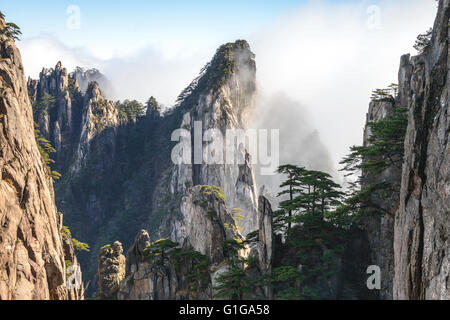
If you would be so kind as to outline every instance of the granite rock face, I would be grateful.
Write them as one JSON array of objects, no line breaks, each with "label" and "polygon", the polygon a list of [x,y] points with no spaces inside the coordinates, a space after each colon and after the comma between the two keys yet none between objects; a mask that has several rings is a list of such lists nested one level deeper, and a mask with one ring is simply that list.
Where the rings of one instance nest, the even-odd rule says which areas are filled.
[{"label": "granite rock face", "polygon": [[[84,96],[83,103],[83,110],[80,125],[81,129],[78,143],[75,155],[73,159],[73,163],[69,169],[72,173],[77,173],[85,166],[89,156],[92,154],[102,154],[108,156],[112,156],[114,152],[116,128],[119,124],[119,111],[117,105],[103,96],[99,86],[96,82],[91,82],[88,87]],[[104,133],[100,139],[92,140],[102,133]],[[106,169],[110,166],[106,165],[107,166],[101,169]],[[109,152],[105,151],[109,148]]]},{"label": "granite rock face", "polygon": [[[161,261],[157,259],[150,260],[147,251],[151,244],[150,237],[147,231],[143,230],[137,235],[134,243],[128,251],[126,266],[126,277],[121,283],[118,298],[124,300],[157,300],[214,299],[218,276],[227,273],[230,268],[228,254],[224,249],[224,242],[236,239],[243,239],[238,230],[239,226],[235,222],[220,190],[206,186],[195,186],[187,190],[182,202],[182,215],[183,223],[178,225],[179,239],[183,240],[176,249],[171,249],[165,253],[168,258]],[[242,257],[251,257],[256,263],[246,266],[246,277],[252,280],[257,280],[264,274],[270,273],[272,265],[273,248],[272,241],[272,214],[270,203],[263,197],[259,198],[259,218],[260,224],[258,240],[240,250],[238,254]],[[244,298],[272,298],[271,288],[255,286],[251,292],[245,293]],[[196,262],[194,252],[204,257],[204,264],[201,269],[196,269]],[[183,258],[181,262],[175,259],[176,255]],[[196,272],[200,272],[200,276],[193,277]]]},{"label": "granite rock face", "polygon": [[98,83],[93,80],[101,78],[96,70],[83,70],[77,67],[74,72],[69,73],[66,68],[62,68],[62,63],[58,62],[54,68],[42,70],[37,81],[29,78],[27,84],[30,100],[33,105],[34,118],[43,136],[55,146],[56,152],[56,168],[61,171],[77,172],[85,163],[91,147],[91,140],[106,128],[114,128],[119,124],[118,115],[118,108],[115,103],[105,98]]},{"label": "granite rock face", "polygon": [[[244,142],[238,139],[233,148],[227,147],[226,140],[227,133],[246,130],[247,117],[254,106],[256,91],[256,68],[253,54],[245,41],[238,40],[234,43],[229,43],[220,47],[200,78],[194,81],[195,85],[179,107],[189,106],[189,112],[184,113],[180,126],[191,138],[184,136],[180,139],[185,149],[190,149],[192,156],[190,163],[185,163],[184,154],[169,172],[170,184],[167,191],[173,194],[182,193],[191,185],[212,185],[220,187],[223,191],[231,208],[241,208],[246,218],[241,223],[243,235],[257,229],[258,225],[257,217],[258,197],[252,165],[251,157]],[[216,61],[224,56],[232,67],[218,83],[202,86],[202,79],[215,77],[217,73],[222,74],[223,70],[217,70]],[[227,152],[233,149],[235,154],[228,156]],[[197,149],[200,154],[197,158]]]},{"label": "granite rock face", "polygon": [[125,270],[126,262],[121,242],[116,241],[111,245],[107,245],[101,248],[98,255],[98,273],[97,277],[98,285],[98,299],[103,300],[116,300],[120,283],[125,278]]},{"label": "granite rock face", "polygon": [[[68,270],[67,260],[74,266],[78,266],[70,239],[62,234],[62,217],[58,212],[54,201],[53,186],[48,170],[37,147],[35,136],[32,109],[29,98],[20,55],[13,39],[0,32],[0,200],[0,300],[17,299],[79,299],[83,296],[82,285],[72,288],[71,275],[75,269]],[[6,28],[5,21],[0,18],[0,29]],[[54,86],[64,85],[55,82]]]},{"label": "granite rock face", "polygon": [[[123,121],[123,103],[107,100],[100,90],[101,85],[91,81],[84,92],[81,82],[91,79],[90,74],[80,75],[80,70],[69,73],[58,63],[54,69],[43,70],[39,80],[28,80],[28,87],[34,107],[34,116],[43,134],[57,148],[56,168],[63,176],[55,185],[56,200],[76,236],[89,244],[96,253],[105,243],[118,239],[128,248],[133,242],[133,235],[143,228],[149,229],[152,239],[167,238],[183,243],[182,223],[182,198],[188,188],[197,185],[214,185],[223,189],[230,208],[240,208],[246,219],[240,223],[243,235],[258,228],[257,214],[258,198],[250,154],[244,143],[238,143],[232,163],[213,162],[220,151],[211,149],[219,133],[225,135],[227,129],[246,129],[247,114],[253,108],[256,89],[254,56],[246,41],[240,40],[220,47],[211,61],[202,71],[199,77],[183,92],[177,105],[163,112],[152,110],[130,121]],[[196,127],[201,136],[202,158],[199,164],[172,162],[171,150],[175,143],[170,141],[171,133],[180,128],[186,130],[193,138]],[[96,273],[97,255],[83,255],[82,263],[89,266],[84,271],[92,279]],[[50,108],[45,108],[45,94],[49,94],[55,99]],[[194,139],[188,142],[194,152]]]},{"label": "granite rock face", "polygon": [[101,88],[103,93],[109,98],[114,94],[115,90],[109,80],[98,70],[94,68],[92,69],[85,69],[77,66],[71,74],[71,77],[75,79],[82,93],[85,93],[89,86],[90,82],[96,82]]},{"label": "granite rock face", "polygon": [[399,75],[399,88],[402,102],[408,109],[408,124],[405,142],[405,157],[402,170],[400,205],[395,218],[394,241],[395,273],[393,291],[394,299],[450,299],[450,184],[449,180],[450,162],[449,136],[450,132],[449,107],[449,36],[450,0],[440,0],[437,17],[434,26],[430,45],[424,49],[423,53],[414,57],[407,55],[402,57]]},{"label": "granite rock face", "polygon": [[[119,295],[119,299],[128,300],[148,300],[213,299],[215,280],[218,274],[225,273],[228,267],[227,254],[223,249],[224,241],[242,238],[221,194],[216,189],[204,186],[196,186],[188,189],[182,201],[182,222],[177,229],[182,236],[175,240],[183,240],[179,244],[181,252],[194,251],[205,257],[205,265],[202,271],[203,276],[200,280],[191,278],[195,265],[194,256],[185,256],[180,264],[173,263],[173,258],[148,260],[144,250],[150,246],[150,236],[144,229],[138,234],[134,243],[127,253],[127,269],[126,278],[122,281]],[[167,252],[166,256],[170,257],[173,250]],[[191,290],[194,286],[196,290]]]},{"label": "granite rock face", "polygon": [[[261,278],[261,276],[271,273],[274,259],[274,240],[273,227],[272,223],[273,221],[271,203],[263,196],[259,196],[258,203],[258,240],[251,244],[249,250],[249,257],[257,263],[248,265],[246,269],[247,275],[251,280],[257,280]],[[244,297],[244,299],[263,298],[271,300],[273,296],[273,289],[268,286],[263,287],[256,287]]]},{"label": "granite rock face", "polygon": [[[394,253],[393,249],[394,231],[394,221],[395,213],[398,208],[401,174],[401,163],[391,165],[378,174],[374,174],[363,170],[362,181],[363,187],[373,184],[382,183],[387,183],[390,187],[390,192],[382,196],[372,195],[370,200],[373,205],[383,209],[370,209],[363,220],[363,224],[367,233],[367,237],[370,251],[368,265],[376,265],[380,267],[382,276],[381,279],[381,288],[378,292],[380,299],[387,300],[392,300],[392,286],[394,274]],[[370,143],[371,129],[368,123],[373,122],[377,122],[391,115],[398,106],[398,102],[393,98],[384,98],[386,99],[375,100],[370,103],[365,126],[363,143],[365,147]]]}]

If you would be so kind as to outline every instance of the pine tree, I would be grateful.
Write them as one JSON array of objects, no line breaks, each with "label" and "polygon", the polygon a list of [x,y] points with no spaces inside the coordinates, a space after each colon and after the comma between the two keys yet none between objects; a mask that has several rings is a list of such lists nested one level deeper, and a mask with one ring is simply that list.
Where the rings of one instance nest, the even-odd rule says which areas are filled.
[{"label": "pine tree", "polygon": [[[10,22],[6,22],[4,28],[0,29],[0,34],[3,34],[10,38],[14,39],[15,40],[20,40],[20,36],[22,33],[19,27],[14,23]],[[5,18],[4,14],[0,11],[0,18],[4,20]]]},{"label": "pine tree", "polygon": [[286,195],[289,199],[281,201],[279,206],[280,210],[274,212],[275,219],[274,220],[274,225],[275,229],[280,230],[285,230],[289,231],[292,226],[292,221],[293,215],[297,209],[298,204],[294,201],[294,197],[303,191],[300,188],[300,183],[299,178],[305,169],[297,166],[288,164],[279,167],[277,171],[279,174],[283,174],[287,176],[286,180],[279,187],[283,190],[278,193],[277,197],[281,197]]},{"label": "pine tree", "polygon": [[213,297],[217,298],[242,299],[244,294],[252,291],[254,284],[247,276],[245,268],[245,264],[248,263],[248,260],[239,256],[238,252],[245,247],[244,242],[237,239],[223,241],[223,247],[224,253],[227,258],[226,260],[228,264],[228,270],[224,273],[219,275],[216,280],[217,284],[213,289],[217,291]]},{"label": "pine tree", "polygon": [[153,96],[152,96],[146,101],[147,114],[150,114],[148,113],[159,115],[161,111],[161,106]]},{"label": "pine tree", "polygon": [[158,240],[154,242],[148,247],[144,251],[147,258],[152,261],[161,263],[162,264],[169,259],[168,252],[171,249],[176,248],[180,244],[169,239],[163,238]]},{"label": "pine tree", "polygon": [[50,153],[56,153],[56,151],[53,147],[49,141],[42,137],[37,123],[34,123],[35,128],[34,133],[35,133],[35,137],[38,149],[46,166],[47,171],[49,176],[54,180],[58,180],[61,176],[61,174],[56,171],[52,170],[51,169],[51,164],[55,163],[55,161],[50,157]]},{"label": "pine tree", "polygon": [[431,40],[432,34],[433,29],[431,27],[430,29],[425,32],[425,33],[418,35],[418,36],[413,47],[419,52],[419,54],[423,53],[426,48],[431,44]]},{"label": "pine tree", "polygon": [[352,146],[349,153],[340,163],[344,167],[339,171],[345,171],[347,176],[356,177],[356,180],[352,182],[346,196],[342,206],[337,209],[335,214],[339,216],[347,216],[352,215],[352,220],[357,221],[359,217],[365,214],[367,209],[374,209],[378,212],[383,213],[390,214],[390,211],[371,200],[376,196],[379,198],[385,198],[390,196],[394,190],[394,186],[386,181],[381,181],[374,183],[363,185],[363,174],[378,175],[391,166],[401,170],[404,154],[404,141],[408,122],[406,108],[399,107],[395,107],[393,113],[378,121],[367,123],[372,133],[366,144],[362,146]]}]

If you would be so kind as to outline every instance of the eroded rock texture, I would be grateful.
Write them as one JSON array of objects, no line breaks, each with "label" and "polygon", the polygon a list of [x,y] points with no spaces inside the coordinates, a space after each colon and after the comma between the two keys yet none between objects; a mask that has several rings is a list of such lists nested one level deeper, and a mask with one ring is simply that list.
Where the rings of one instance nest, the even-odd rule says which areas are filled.
[{"label": "eroded rock texture", "polygon": [[[95,147],[91,147],[93,138],[101,133],[104,129],[117,126],[119,122],[118,115],[118,108],[116,104],[106,99],[96,81],[87,82],[93,79],[103,78],[95,75],[96,70],[90,70],[84,71],[77,67],[74,72],[70,73],[58,62],[54,68],[50,69],[43,68],[37,81],[29,78],[27,84],[29,95],[33,108],[34,118],[43,136],[55,146],[56,152],[56,167],[63,172],[69,171],[75,173],[86,165],[87,157]],[[109,140],[113,138],[115,130],[107,134]],[[105,153],[105,148],[99,149]],[[102,139],[104,143],[108,139]]]},{"label": "eroded rock texture", "polygon": [[113,300],[117,299],[118,289],[119,291],[120,282],[125,278],[125,270],[126,262],[121,242],[116,241],[111,245],[107,245],[101,248],[98,255],[98,273],[97,277],[98,285],[98,299],[103,300]]},{"label": "eroded rock texture", "polygon": [[[227,254],[224,250],[224,241],[241,238],[231,214],[226,206],[221,194],[211,188],[200,186],[188,188],[182,201],[181,208],[182,219],[177,230],[183,234],[183,242],[179,243],[180,249],[171,249],[165,253],[166,259],[161,255],[153,259],[146,255],[145,250],[150,244],[150,236],[144,229],[138,234],[134,243],[127,253],[127,260],[126,277],[122,283],[118,299],[144,300],[191,299],[213,299],[217,276],[227,271],[229,267],[227,260]],[[185,253],[194,251],[204,256],[206,264],[199,270],[194,269],[197,262],[194,255],[174,255],[180,252],[173,250],[180,250]],[[198,272],[199,277],[191,278],[194,273]]]},{"label": "eroded rock texture", "polygon": [[[32,110],[28,95],[20,54],[12,39],[3,33],[0,34],[0,178],[0,299],[65,299],[82,297],[82,287],[72,290],[67,287],[67,267],[65,260],[77,265],[70,238],[63,237],[60,231],[62,227],[62,219],[55,206],[52,183],[48,171],[36,144]],[[5,29],[5,21],[0,18],[0,29]]]},{"label": "eroded rock texture", "polygon": [[[230,208],[240,208],[246,218],[241,224],[244,235],[258,228],[257,213],[258,198],[250,154],[244,143],[238,143],[233,159],[225,159],[225,150],[214,149],[213,138],[217,143],[220,134],[225,134],[226,129],[245,129],[247,115],[253,106],[256,90],[254,56],[246,41],[240,40],[220,47],[211,61],[202,71],[199,77],[182,93],[176,106],[161,113],[157,110],[150,109],[141,113],[129,110],[122,102],[114,102],[105,98],[100,89],[101,85],[90,81],[85,90],[81,82],[91,80],[90,73],[80,76],[78,69],[69,74],[59,62],[53,69],[42,71],[39,80],[28,80],[28,86],[34,110],[34,116],[43,134],[57,148],[56,167],[63,177],[54,185],[57,203],[77,238],[90,244],[93,252],[97,252],[104,245],[118,239],[128,248],[133,242],[133,235],[143,228],[149,229],[152,240],[167,238],[183,243],[183,235],[181,205],[183,196],[188,188],[197,185],[215,185],[223,189]],[[194,144],[203,146],[199,164],[172,162],[171,152],[178,141],[171,141],[171,134],[180,127],[192,136],[184,138],[194,152]],[[85,273],[92,280],[96,273],[97,255],[87,254],[82,257]],[[195,127],[200,137],[200,141],[194,139]]]},{"label": "eroded rock texture", "polygon": [[450,131],[449,106],[449,59],[448,35],[450,11],[450,0],[441,0],[433,30],[431,44],[418,56],[412,58],[408,55],[402,57],[399,75],[399,87],[402,104],[408,107],[408,125],[405,143],[405,157],[403,165],[399,209],[396,214],[394,236],[395,270],[393,293],[395,299],[450,299],[450,186],[449,182],[450,162],[449,135]]},{"label": "eroded rock texture", "polygon": [[[258,280],[264,275],[271,273],[274,259],[274,250],[272,222],[272,210],[270,202],[263,196],[259,196],[258,203],[258,240],[250,245],[249,252],[249,260],[255,261],[256,263],[248,265],[246,269],[247,275],[251,280]],[[273,295],[273,289],[268,286],[263,287],[256,287],[243,298],[246,299],[261,298],[272,299]]]},{"label": "eroded rock texture", "polygon": [[[374,174],[363,170],[362,183],[363,187],[373,184],[386,183],[389,187],[389,191],[385,192],[381,195],[371,195],[370,199],[372,208],[366,209],[366,214],[363,220],[363,224],[367,233],[367,237],[370,251],[368,265],[376,265],[380,267],[381,271],[381,288],[377,293],[379,299],[388,300],[392,299],[392,286],[394,274],[394,253],[393,249],[394,231],[394,221],[395,213],[398,208],[398,203],[400,190],[401,170],[401,162],[398,163],[392,163],[379,174]],[[364,145],[367,146],[372,133],[368,123],[373,122],[377,122],[393,114],[395,108],[399,107],[398,102],[393,98],[383,98],[385,99],[375,100],[370,103],[364,135]]]},{"label": "eroded rock texture", "polygon": [[[184,154],[180,156],[177,165],[173,166],[167,174],[167,180],[170,180],[168,187],[161,189],[161,193],[182,194],[189,186],[198,185],[214,185],[220,187],[223,191],[231,208],[241,208],[246,219],[241,222],[244,235],[257,229],[258,225],[257,216],[258,198],[254,175],[251,162],[251,158],[244,141],[237,139],[237,143],[233,146],[226,146],[226,133],[233,134],[226,129],[235,129],[246,130],[247,115],[253,109],[256,92],[256,68],[253,54],[246,41],[238,41],[221,46],[199,79],[195,80],[190,91],[180,106],[189,108],[189,112],[184,113],[180,126],[190,136],[182,136],[180,142],[184,151],[191,150],[191,158],[186,159]],[[226,63],[230,65],[229,69],[225,72],[217,66],[222,59],[226,60],[221,65]],[[156,200],[154,206],[161,206],[160,201]],[[210,84],[211,79],[223,77]],[[233,154],[227,154],[231,150],[235,150]],[[188,164],[186,160],[192,160]]]}]

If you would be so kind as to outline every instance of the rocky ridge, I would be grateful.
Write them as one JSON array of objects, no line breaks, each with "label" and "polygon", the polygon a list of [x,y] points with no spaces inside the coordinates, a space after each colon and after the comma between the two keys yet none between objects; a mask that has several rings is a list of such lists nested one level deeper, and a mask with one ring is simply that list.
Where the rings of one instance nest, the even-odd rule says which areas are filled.
[{"label": "rocky ridge", "polygon": [[450,0],[440,0],[430,43],[419,56],[411,57],[407,55],[402,57],[399,75],[400,102],[408,108],[408,124],[405,142],[405,159],[403,164],[401,177],[400,206],[396,214],[394,232],[394,247],[395,273],[393,287],[393,299],[450,299],[450,244],[448,235],[450,234],[450,201],[449,184],[450,160],[449,137],[450,133],[449,108],[449,34]]},{"label": "rocky ridge", "polygon": [[[230,265],[228,259],[230,254],[224,248],[227,241],[236,240],[241,241],[245,239],[238,233],[238,227],[225,203],[225,199],[219,189],[208,186],[197,186],[189,188],[183,198],[182,205],[183,219],[187,228],[183,243],[176,243],[162,255],[152,256],[149,251],[152,245],[148,232],[144,230],[138,233],[134,243],[128,251],[126,261],[126,277],[121,281],[118,298],[122,300],[151,300],[170,299],[174,300],[197,299],[215,299],[217,280],[220,275],[228,272]],[[259,218],[261,227],[259,231],[259,241],[239,251],[239,256],[255,258],[256,264],[247,267],[247,276],[252,279],[257,278],[270,271],[272,258],[272,215],[270,205],[266,199],[260,197]],[[263,297],[270,298],[271,292],[269,288],[255,287],[251,293],[247,293],[247,298]],[[110,277],[99,270],[99,282],[109,281]],[[104,261],[104,249],[100,250],[99,261]],[[121,263],[120,270],[125,265]]]},{"label": "rocky ridge", "polygon": [[[376,176],[366,174],[363,178],[363,184],[386,181],[394,185],[393,192],[389,196],[372,200],[388,212],[367,218],[365,222],[370,251],[369,263],[380,266],[382,273],[382,286],[379,299],[450,299],[449,267],[450,245],[447,237],[450,232],[448,178],[450,172],[448,139],[449,135],[449,86],[448,35],[450,11],[450,1],[440,0],[430,42],[419,55],[412,57],[408,54],[401,57],[398,79],[398,95],[393,99],[384,99],[370,103],[367,121],[375,122],[391,114],[396,107],[407,108],[408,120],[404,145],[404,159],[401,168],[391,166]],[[368,141],[371,132],[366,128],[363,141]]]},{"label": "rocky ridge", "polygon": [[[229,164],[208,164],[213,156],[209,148],[211,141],[202,141],[204,164],[172,164],[171,152],[175,143],[169,141],[173,130],[182,128],[194,135],[194,127],[201,120],[200,134],[204,136],[210,128],[224,135],[227,129],[245,129],[247,113],[253,108],[256,91],[254,55],[245,41],[240,40],[220,47],[197,79],[183,92],[177,105],[163,113],[149,111],[124,119],[123,102],[113,102],[105,98],[98,84],[91,82],[83,94],[75,73],[68,73],[59,62],[53,70],[43,70],[38,81],[29,80],[28,84],[36,121],[43,127],[42,134],[56,146],[58,156],[55,167],[63,176],[55,186],[57,203],[66,216],[75,236],[89,243],[95,252],[106,243],[119,239],[128,248],[133,242],[132,235],[142,228],[148,229],[153,240],[166,237],[183,244],[185,236],[182,215],[181,199],[188,188],[197,185],[214,185],[223,189],[230,208],[240,208],[246,219],[240,223],[244,235],[258,228],[257,213],[258,197],[250,155],[242,144],[237,146],[237,155],[242,161]],[[82,254],[82,263],[88,264],[87,273],[93,277],[97,256]],[[50,105],[45,105],[45,98],[49,94],[55,99]],[[127,226],[126,230],[119,230],[117,226]]]},{"label": "rocky ridge", "polygon": [[[29,99],[20,53],[11,37],[1,31],[0,36],[0,168],[1,175],[0,186],[0,300],[18,299],[83,299],[83,284],[72,286],[74,279],[71,275],[80,270],[75,256],[70,237],[62,233],[62,216],[58,213],[54,200],[52,180],[38,148],[35,137],[32,109]],[[0,17],[0,30],[5,30],[6,26],[4,19]]]}]

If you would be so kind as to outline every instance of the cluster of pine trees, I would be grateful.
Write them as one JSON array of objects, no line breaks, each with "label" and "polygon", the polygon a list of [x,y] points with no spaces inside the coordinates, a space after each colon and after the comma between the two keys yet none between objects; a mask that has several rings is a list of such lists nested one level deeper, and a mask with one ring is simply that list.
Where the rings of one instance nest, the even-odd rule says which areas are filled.
[{"label": "cluster of pine trees", "polygon": [[[341,269],[344,252],[354,239],[354,231],[363,228],[362,219],[368,214],[385,214],[389,211],[371,200],[389,195],[394,187],[382,179],[377,179],[376,183],[363,183],[363,177],[368,174],[378,176],[389,167],[400,168],[403,161],[403,147],[407,124],[407,110],[396,105],[397,85],[392,85],[388,88],[375,90],[373,100],[390,100],[394,106],[394,111],[383,119],[367,123],[372,135],[364,146],[351,146],[350,153],[341,161],[342,169],[350,180],[344,188],[335,182],[329,174],[321,171],[311,170],[291,164],[280,166],[277,172],[285,177],[278,196],[280,200],[278,208],[273,215],[273,228],[275,236],[275,260],[271,274],[264,275],[259,279],[250,281],[246,275],[245,268],[251,265],[251,261],[234,258],[230,272],[221,276],[219,280],[218,297],[240,298],[256,286],[271,286],[275,299],[299,299],[330,298],[346,295],[329,292],[333,287],[330,283],[335,283],[335,287],[340,287],[337,283]],[[246,242],[257,240],[256,233],[250,233]],[[350,292],[354,295],[359,293]]]}]

